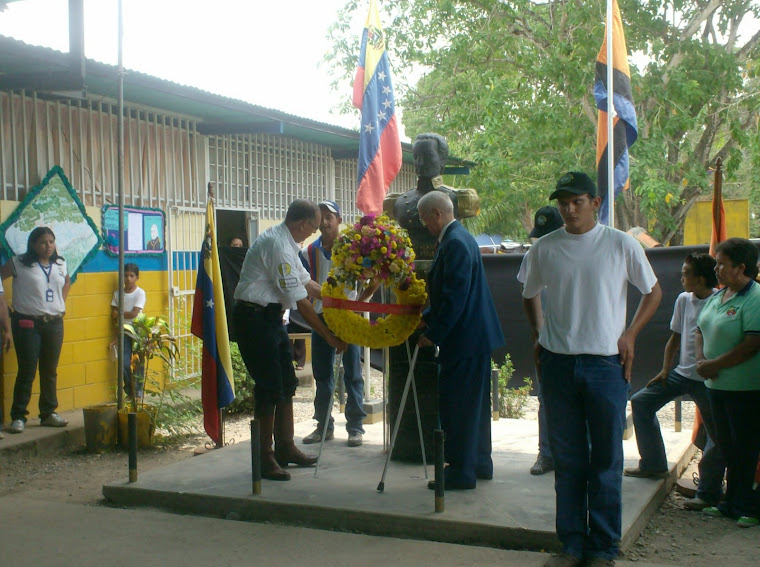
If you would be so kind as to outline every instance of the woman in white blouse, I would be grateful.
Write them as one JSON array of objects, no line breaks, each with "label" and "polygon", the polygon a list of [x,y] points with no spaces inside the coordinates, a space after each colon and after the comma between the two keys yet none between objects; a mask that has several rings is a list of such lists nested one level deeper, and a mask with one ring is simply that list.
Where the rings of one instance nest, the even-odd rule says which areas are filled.
[{"label": "woman in white blouse", "polygon": [[11,411],[11,424],[8,430],[12,433],[20,433],[24,431],[33,382],[39,362],[40,385],[39,408],[40,425],[52,427],[64,427],[69,423],[57,414],[57,367],[64,335],[63,318],[65,311],[65,301],[71,285],[65,261],[57,252],[54,232],[49,227],[37,227],[29,234],[27,250],[24,254],[14,257],[0,269],[0,275],[4,279],[13,276],[11,318],[13,338],[18,361],[18,368]]}]

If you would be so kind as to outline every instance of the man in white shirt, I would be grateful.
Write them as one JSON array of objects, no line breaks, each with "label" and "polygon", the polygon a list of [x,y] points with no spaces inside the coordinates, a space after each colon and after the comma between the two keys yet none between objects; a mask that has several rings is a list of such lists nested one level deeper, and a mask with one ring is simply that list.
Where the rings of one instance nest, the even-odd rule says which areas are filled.
[{"label": "man in white shirt", "polygon": [[[303,444],[320,443],[322,438],[325,420],[329,420],[325,436],[325,442],[334,438],[334,421],[331,414],[335,381],[333,362],[336,350],[330,345],[316,332],[312,332],[312,366],[316,387],[314,419],[318,422],[314,431],[303,439]],[[332,247],[339,234],[342,217],[340,208],[335,201],[325,200],[319,204],[321,216],[320,229],[321,237],[300,252],[300,257],[311,278],[321,285],[325,282],[332,267]],[[344,371],[343,378],[346,389],[347,399],[345,411],[348,446],[355,447],[362,445],[364,432],[363,423],[366,413],[363,408],[363,397],[364,383],[362,375],[359,346],[349,344],[343,354],[342,361]],[[315,311],[323,321],[321,300],[314,300]],[[355,299],[356,291],[349,291],[349,299]]]},{"label": "man in white shirt", "polygon": [[[565,226],[539,239],[525,255],[517,278],[523,285],[523,305],[531,328],[546,410],[550,444],[555,463],[556,527],[564,551],[545,562],[545,567],[599,567],[613,565],[618,553],[622,527],[623,429],[636,337],[657,309],[661,296],[659,284],[639,243],[631,236],[596,222],[595,214],[601,203],[594,182],[583,172],[569,172],[560,178],[550,199],[556,198]],[[629,282],[644,295],[630,326],[626,328],[626,297]],[[542,315],[542,290],[545,303]]]},{"label": "man in white shirt", "polygon": [[[717,282],[715,271],[716,260],[706,253],[690,253],[685,259],[681,271],[681,282],[685,291],[679,295],[676,300],[670,326],[672,333],[666,345],[662,370],[642,389],[631,398],[633,420],[640,457],[639,467],[624,469],[625,476],[645,478],[662,478],[668,474],[667,458],[656,412],[667,403],[682,395],[689,395],[698,407],[707,431],[707,438],[702,457],[699,463],[699,482],[696,498],[685,503],[684,508],[698,510],[719,504],[722,494],[722,482],[725,470],[725,460],[713,440],[715,436],[714,423],[704,380],[696,371],[695,336],[697,321],[702,308],[713,293]],[[680,351],[678,365],[674,367],[676,355]]]},{"label": "man in white shirt", "polygon": [[[320,212],[316,204],[299,198],[289,206],[284,222],[266,229],[247,251],[235,293],[235,326],[241,355],[255,383],[255,414],[260,423],[262,478],[284,481],[290,479],[289,473],[282,468],[292,463],[302,466],[310,466],[316,463],[316,457],[304,455],[293,443],[294,429],[292,399],[298,384],[292,362],[291,344],[282,322],[284,309],[298,309],[306,322],[333,347],[339,352],[345,350],[346,344],[331,333],[314,311],[308,297],[321,298],[320,286],[312,281],[300,261],[298,244],[313,234],[320,225]],[[273,437],[275,446],[272,450]]]}]

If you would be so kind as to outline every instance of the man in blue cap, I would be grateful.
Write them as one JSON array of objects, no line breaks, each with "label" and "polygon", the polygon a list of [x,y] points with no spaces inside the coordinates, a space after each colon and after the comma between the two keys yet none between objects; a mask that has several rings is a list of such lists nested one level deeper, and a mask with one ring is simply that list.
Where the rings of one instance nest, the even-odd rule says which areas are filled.
[{"label": "man in blue cap", "polygon": [[[318,333],[312,332],[312,366],[316,387],[314,419],[318,422],[316,429],[302,440],[304,444],[321,443],[325,420],[329,421],[324,441],[332,440],[334,436],[334,420],[331,415],[335,382],[333,361],[335,356],[335,348],[330,345]],[[321,237],[300,252],[301,261],[315,282],[322,285],[326,279],[332,267],[332,247],[339,234],[342,217],[340,208],[335,201],[327,200],[320,202],[321,221],[319,227]],[[366,413],[363,408],[363,397],[364,383],[362,375],[359,345],[348,345],[342,356],[347,401],[345,411],[348,446],[354,447],[362,445],[364,429],[362,424]],[[314,300],[314,310],[324,322],[322,300]],[[356,292],[348,289],[349,299],[356,299]]]}]

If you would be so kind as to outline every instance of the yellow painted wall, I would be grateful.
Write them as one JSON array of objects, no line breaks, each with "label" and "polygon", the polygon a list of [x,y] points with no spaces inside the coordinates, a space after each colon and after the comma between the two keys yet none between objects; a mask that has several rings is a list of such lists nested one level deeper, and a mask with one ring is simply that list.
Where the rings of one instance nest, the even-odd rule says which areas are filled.
[{"label": "yellow painted wall", "polygon": [[[712,225],[712,201],[699,201],[693,205],[687,214],[684,226],[684,245],[710,244]],[[749,203],[747,199],[726,199],[724,203],[727,227],[727,237],[734,237],[749,238]]]},{"label": "yellow painted wall", "polygon": [[[64,321],[64,339],[58,369],[58,391],[59,411],[67,411],[103,402],[115,400],[117,369],[115,362],[110,361],[108,348],[113,336],[113,329],[110,316],[110,304],[112,295],[118,284],[118,276],[115,270],[110,272],[79,273],[66,301],[66,315]],[[167,316],[169,310],[169,293],[166,271],[141,271],[138,285],[146,291],[147,299],[145,314]],[[18,367],[15,351],[11,349],[9,353],[3,353],[2,366],[0,373],[0,404],[3,409],[3,420],[9,422],[15,380]],[[28,409],[30,418],[38,417],[39,379],[38,375],[33,386],[32,396]],[[14,201],[0,201],[0,222],[4,221],[20,203]],[[7,304],[12,304],[13,278],[3,281]],[[87,213],[100,227],[100,209],[87,206]],[[194,273],[186,276],[194,280]]]},{"label": "yellow painted wall", "polygon": [[[66,302],[66,315],[64,321],[64,341],[58,368],[58,391],[59,411],[66,411],[116,399],[116,362],[110,361],[108,347],[113,335],[110,313],[110,304],[113,292],[118,284],[117,272],[105,273],[81,273],[72,287]],[[138,284],[146,291],[147,299],[145,312],[150,315],[166,314],[168,310],[168,289],[165,271],[142,271]],[[16,355],[13,349],[8,353],[4,353],[1,395],[5,422],[9,420],[16,373],[18,368]],[[30,419],[38,416],[39,380],[37,375],[33,388],[32,398],[28,407]],[[12,278],[4,282],[8,303],[12,300]]]}]

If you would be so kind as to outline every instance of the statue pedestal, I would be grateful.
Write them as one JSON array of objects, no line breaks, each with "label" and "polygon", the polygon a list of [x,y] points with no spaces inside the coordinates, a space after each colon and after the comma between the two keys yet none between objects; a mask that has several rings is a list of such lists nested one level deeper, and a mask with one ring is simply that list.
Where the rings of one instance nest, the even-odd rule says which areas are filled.
[{"label": "statue pedestal", "polygon": [[[420,409],[420,415],[427,462],[432,464],[434,456],[433,430],[439,427],[438,418],[437,366],[434,348],[421,348],[417,356],[414,377]],[[422,463],[422,458],[416,413],[412,388],[410,387],[391,459],[396,461]],[[388,391],[388,416],[391,434],[394,427],[409,370],[406,345],[401,345],[390,348],[390,361]],[[422,331],[415,331],[409,339],[410,355],[413,355],[415,345]]]}]

